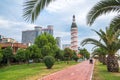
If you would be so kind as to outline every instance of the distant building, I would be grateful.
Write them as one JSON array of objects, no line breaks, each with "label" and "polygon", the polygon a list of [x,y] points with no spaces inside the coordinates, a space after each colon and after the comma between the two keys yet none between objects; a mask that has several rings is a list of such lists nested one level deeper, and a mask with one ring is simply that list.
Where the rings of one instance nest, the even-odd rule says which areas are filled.
[{"label": "distant building", "polygon": [[71,50],[71,44],[63,44],[62,47],[63,51],[65,48],[70,48]]},{"label": "distant building", "polygon": [[0,39],[4,38],[4,36],[2,35],[0,35]]},{"label": "distant building", "polygon": [[50,34],[53,35],[53,25],[48,25],[47,28],[43,28],[42,31],[43,34],[45,32]]},{"label": "distant building", "polygon": [[47,28],[43,28],[39,26],[35,26],[35,29],[34,30],[30,30],[22,31],[22,43],[27,44],[34,44],[35,38],[45,32],[50,34],[53,35],[53,26],[52,25],[48,25]]},{"label": "distant building", "polygon": [[19,48],[26,49],[27,47],[28,46],[21,43],[18,43],[15,39],[9,38],[5,38],[4,36],[0,35],[0,46],[3,50],[4,49],[8,47],[12,47],[13,49],[13,53],[15,54]]},{"label": "distant building", "polygon": [[13,54],[15,54],[19,48],[26,49],[27,47],[28,46],[21,43],[0,43],[0,47],[3,49],[8,47],[12,47],[13,49]]},{"label": "distant building", "polygon": [[0,42],[2,42],[2,39],[5,37],[2,35],[0,35]]},{"label": "distant building", "polygon": [[17,41],[15,39],[11,38],[5,38],[4,36],[0,35],[0,43],[16,43]]},{"label": "distant building", "polygon": [[0,42],[5,43],[16,43],[18,42],[14,39],[10,38],[2,38],[2,41]]},{"label": "distant building", "polygon": [[56,37],[57,45],[61,50],[61,37]]}]

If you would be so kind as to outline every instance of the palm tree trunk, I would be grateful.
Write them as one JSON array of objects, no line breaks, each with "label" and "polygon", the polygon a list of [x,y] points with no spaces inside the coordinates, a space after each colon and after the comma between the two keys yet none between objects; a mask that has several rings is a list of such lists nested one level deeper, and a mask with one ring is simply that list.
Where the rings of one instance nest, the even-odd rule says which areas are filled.
[{"label": "palm tree trunk", "polygon": [[103,55],[103,65],[106,65],[107,63],[106,55]]},{"label": "palm tree trunk", "polygon": [[107,70],[110,72],[119,72],[119,66],[117,58],[115,55],[108,55],[107,60]]},{"label": "palm tree trunk", "polygon": [[99,55],[99,60],[102,64],[103,60],[103,56],[101,55]]}]

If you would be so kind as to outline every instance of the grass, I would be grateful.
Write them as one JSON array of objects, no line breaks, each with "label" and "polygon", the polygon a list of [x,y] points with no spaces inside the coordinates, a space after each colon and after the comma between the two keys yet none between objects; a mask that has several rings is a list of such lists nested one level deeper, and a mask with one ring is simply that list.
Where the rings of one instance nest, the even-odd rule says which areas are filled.
[{"label": "grass", "polygon": [[93,78],[92,80],[120,80],[120,73],[116,73],[108,72],[107,69],[106,65],[104,65],[100,63],[97,61],[96,61],[94,69]]},{"label": "grass", "polygon": [[72,62],[69,63],[71,64],[67,64],[64,62],[56,62],[52,69],[46,69],[45,65],[42,63],[35,63],[31,64],[27,65],[29,64],[18,65],[14,65],[5,67],[0,69],[0,80],[37,80],[37,79],[49,74],[50,74],[57,71],[61,70],[70,66],[73,65],[77,64],[77,63],[72,61]]}]

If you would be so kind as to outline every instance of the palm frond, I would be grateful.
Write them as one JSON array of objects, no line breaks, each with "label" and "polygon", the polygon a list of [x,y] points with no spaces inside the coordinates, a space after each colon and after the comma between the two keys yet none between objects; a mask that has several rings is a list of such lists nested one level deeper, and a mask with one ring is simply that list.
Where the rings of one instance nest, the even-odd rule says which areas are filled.
[{"label": "palm frond", "polygon": [[106,46],[99,41],[91,38],[86,38],[88,39],[84,39],[81,43],[82,47],[83,46],[87,44],[92,44],[96,46],[102,47],[106,49],[107,49]]},{"label": "palm frond", "polygon": [[92,25],[96,19],[98,17],[104,14],[111,12],[119,12],[120,10],[120,0],[102,0],[96,4],[89,12],[87,16],[87,23],[88,25]]},{"label": "palm frond", "polygon": [[106,50],[103,48],[98,48],[94,49],[93,53],[95,53],[99,55],[106,55],[108,53],[107,50]]},{"label": "palm frond", "polygon": [[24,17],[25,21],[29,21],[34,22],[37,18],[41,11],[47,6],[48,6],[51,1],[56,1],[54,0],[28,0],[24,3],[23,8],[24,6],[23,13],[23,19]]},{"label": "palm frond", "polygon": [[110,26],[114,27],[114,29],[116,32],[119,28],[120,30],[120,15],[118,15],[114,18],[113,18],[110,24]]}]

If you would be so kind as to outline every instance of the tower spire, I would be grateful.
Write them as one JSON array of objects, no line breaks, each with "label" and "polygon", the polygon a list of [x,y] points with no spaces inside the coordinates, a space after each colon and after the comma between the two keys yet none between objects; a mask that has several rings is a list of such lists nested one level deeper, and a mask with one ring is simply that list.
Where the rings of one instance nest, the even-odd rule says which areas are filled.
[{"label": "tower spire", "polygon": [[73,22],[75,22],[75,15],[73,15]]}]

